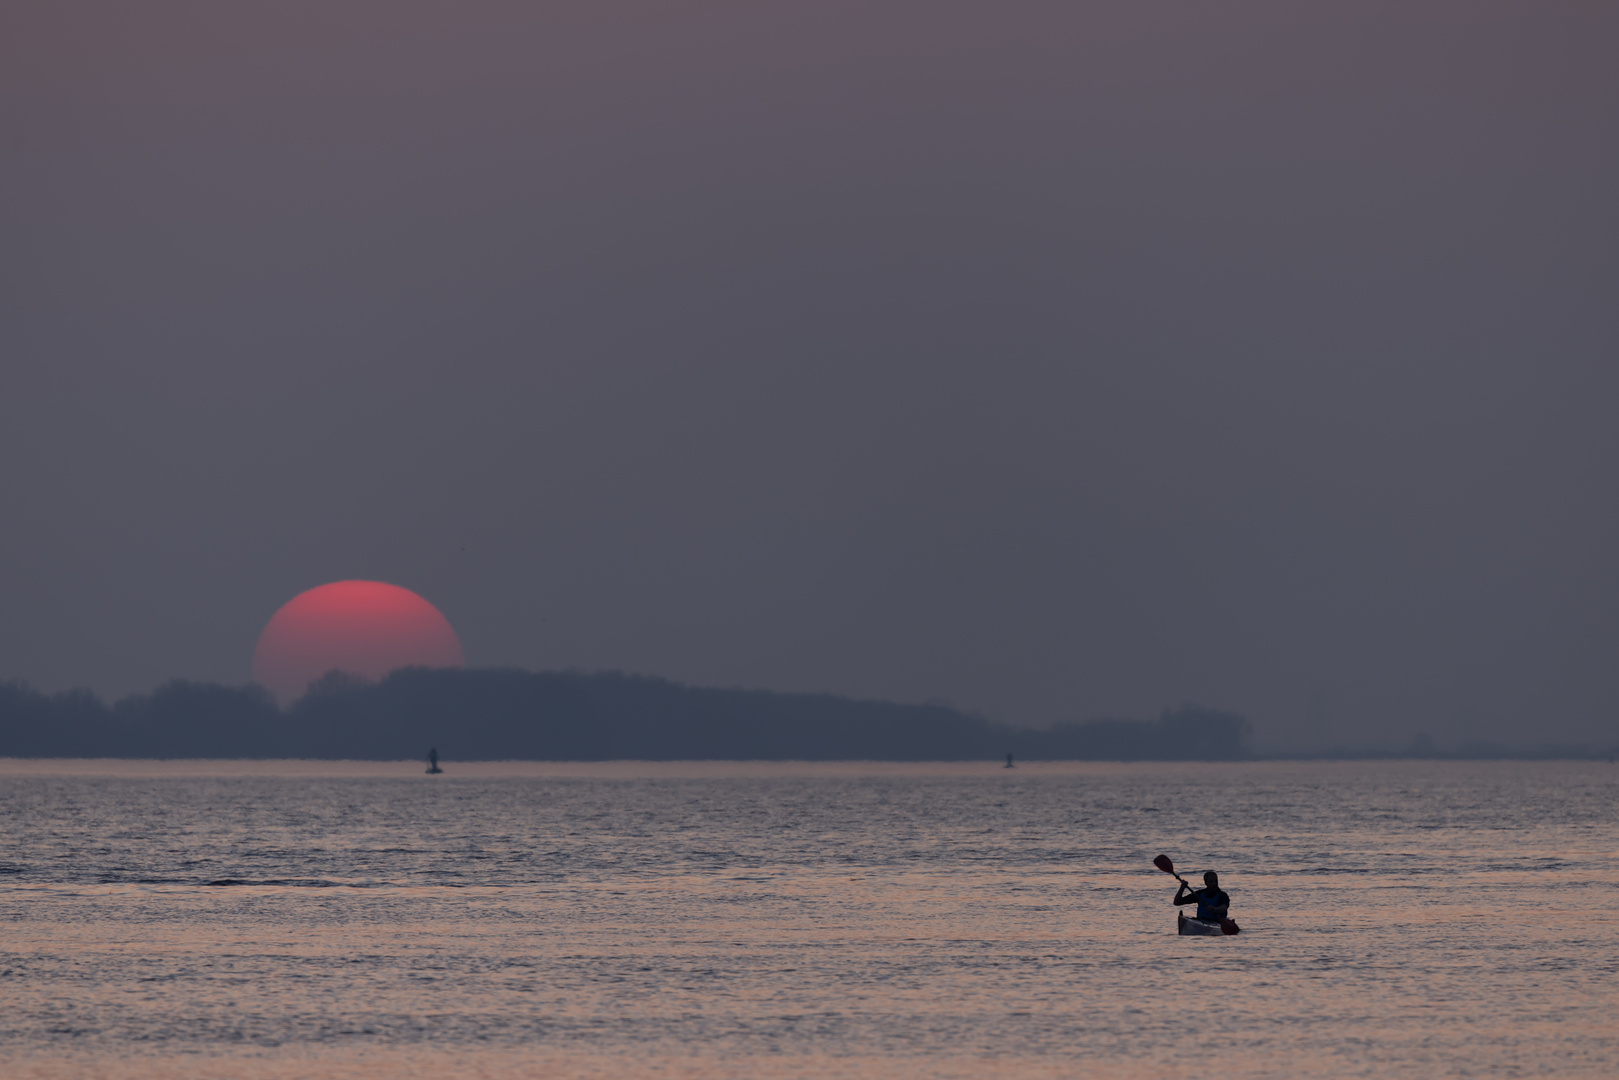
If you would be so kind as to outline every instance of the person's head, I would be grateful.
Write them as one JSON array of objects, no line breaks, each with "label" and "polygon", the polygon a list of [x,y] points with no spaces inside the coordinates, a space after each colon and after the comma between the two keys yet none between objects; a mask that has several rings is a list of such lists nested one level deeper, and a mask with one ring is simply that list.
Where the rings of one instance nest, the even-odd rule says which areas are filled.
[{"label": "person's head", "polygon": [[1209,871],[1204,874],[1205,885],[1209,888],[1218,888],[1218,878],[1216,872]]}]

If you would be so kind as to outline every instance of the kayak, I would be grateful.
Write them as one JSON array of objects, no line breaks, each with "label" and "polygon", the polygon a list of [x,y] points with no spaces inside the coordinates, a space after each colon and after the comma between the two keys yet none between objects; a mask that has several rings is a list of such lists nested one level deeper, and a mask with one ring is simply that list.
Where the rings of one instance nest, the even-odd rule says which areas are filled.
[{"label": "kayak", "polygon": [[1227,919],[1218,921],[1204,920],[1187,916],[1181,911],[1177,916],[1178,934],[1182,936],[1221,936],[1234,935],[1240,932],[1240,928],[1234,921]]}]

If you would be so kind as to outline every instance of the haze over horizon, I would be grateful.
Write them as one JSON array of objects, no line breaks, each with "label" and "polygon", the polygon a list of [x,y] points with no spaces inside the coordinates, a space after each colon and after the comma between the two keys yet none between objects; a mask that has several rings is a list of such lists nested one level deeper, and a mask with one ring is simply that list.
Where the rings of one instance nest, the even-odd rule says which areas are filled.
[{"label": "haze over horizon", "polygon": [[21,4],[0,32],[0,128],[8,133],[0,211],[0,678],[121,697],[181,677],[241,685],[265,621],[300,590],[351,577],[412,588],[445,613],[473,667],[623,670],[694,683],[953,705],[1014,725],[1158,713],[1186,701],[1247,714],[1264,749],[1465,740],[1611,742],[1619,730],[1618,365],[1619,7],[1565,3],[963,3],[511,3],[115,4]]}]

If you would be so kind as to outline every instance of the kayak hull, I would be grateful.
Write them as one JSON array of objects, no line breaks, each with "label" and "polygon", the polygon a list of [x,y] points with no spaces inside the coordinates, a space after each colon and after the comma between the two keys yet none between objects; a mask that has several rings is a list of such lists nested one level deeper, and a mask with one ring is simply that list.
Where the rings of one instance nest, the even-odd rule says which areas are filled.
[{"label": "kayak hull", "polygon": [[1228,919],[1220,921],[1208,921],[1187,916],[1182,912],[1177,914],[1177,931],[1180,936],[1228,936],[1238,934],[1241,930],[1234,921]]}]

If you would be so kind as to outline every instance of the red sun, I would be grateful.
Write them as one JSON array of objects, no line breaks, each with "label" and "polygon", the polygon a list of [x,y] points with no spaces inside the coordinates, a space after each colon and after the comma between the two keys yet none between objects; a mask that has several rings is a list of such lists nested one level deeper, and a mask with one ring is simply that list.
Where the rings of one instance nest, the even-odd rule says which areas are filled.
[{"label": "red sun", "polygon": [[463,655],[459,639],[445,617],[430,603],[410,590],[382,582],[350,580],[323,585],[296,595],[276,612],[260,635],[252,663],[253,678],[284,702],[301,696],[312,681],[335,669],[372,680],[381,679],[392,671],[405,666],[461,667]]}]

